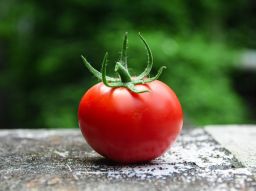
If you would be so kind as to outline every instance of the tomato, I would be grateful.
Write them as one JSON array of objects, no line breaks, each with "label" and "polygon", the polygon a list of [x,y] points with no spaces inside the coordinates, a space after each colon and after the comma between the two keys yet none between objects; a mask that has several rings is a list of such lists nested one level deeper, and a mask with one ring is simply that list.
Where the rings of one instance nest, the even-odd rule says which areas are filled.
[{"label": "tomato", "polygon": [[163,154],[175,140],[177,136],[180,132],[182,127],[182,110],[179,102],[174,92],[166,85],[157,80],[144,85],[137,85],[136,88],[146,88],[150,90],[150,93],[136,94],[123,87],[114,89],[106,86],[102,83],[97,84],[88,90],[81,100],[79,108],[79,125],[84,136],[88,143],[95,151],[104,156],[115,161],[128,163],[133,162],[137,162],[148,161],[156,158]]},{"label": "tomato", "polygon": [[119,79],[108,77],[106,74],[107,53],[104,58],[101,73],[91,66],[83,56],[82,58],[87,68],[98,78],[103,81],[90,88],[83,96],[79,104],[78,113],[79,127],[88,144],[97,152],[101,155],[114,161],[125,163],[132,163],[150,161],[162,155],[174,142],[182,129],[183,119],[182,109],[178,99],[174,92],[165,84],[157,79],[165,67],[161,67],[155,77],[151,78],[147,77],[152,67],[153,61],[152,53],[143,37],[139,35],[145,45],[148,52],[148,63],[147,67],[143,73],[136,77],[131,77],[128,71],[127,66],[126,52],[127,46],[127,33],[124,39],[123,48],[120,60],[116,65],[115,70],[119,76]]}]

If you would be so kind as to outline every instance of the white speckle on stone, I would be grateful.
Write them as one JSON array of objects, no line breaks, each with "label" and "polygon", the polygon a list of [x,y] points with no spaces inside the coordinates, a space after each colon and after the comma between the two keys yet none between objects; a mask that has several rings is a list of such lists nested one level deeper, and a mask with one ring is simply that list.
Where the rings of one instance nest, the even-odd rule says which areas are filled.
[{"label": "white speckle on stone", "polygon": [[66,158],[69,154],[69,152],[68,151],[60,152],[55,150],[54,153],[64,158]]}]

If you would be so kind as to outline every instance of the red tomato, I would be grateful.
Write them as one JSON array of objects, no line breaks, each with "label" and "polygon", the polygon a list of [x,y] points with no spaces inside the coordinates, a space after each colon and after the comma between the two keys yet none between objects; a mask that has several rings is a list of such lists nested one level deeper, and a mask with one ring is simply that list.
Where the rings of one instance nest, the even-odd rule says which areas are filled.
[{"label": "red tomato", "polygon": [[167,85],[160,81],[156,80],[145,84],[134,85],[138,90],[147,89],[149,92],[137,94],[124,87],[111,88],[106,86],[101,82],[90,88],[84,95],[81,100],[78,111],[79,125],[83,135],[91,147],[97,152],[103,156],[112,160],[125,163],[129,163],[149,161],[160,156],[173,144],[181,130],[183,122],[183,116],[181,106],[175,94]]}]

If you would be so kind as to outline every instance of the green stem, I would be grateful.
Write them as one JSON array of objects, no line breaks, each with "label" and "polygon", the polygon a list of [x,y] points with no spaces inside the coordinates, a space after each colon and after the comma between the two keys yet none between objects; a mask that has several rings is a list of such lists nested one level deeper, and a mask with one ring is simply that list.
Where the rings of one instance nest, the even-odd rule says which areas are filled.
[{"label": "green stem", "polygon": [[[101,81],[102,81],[102,73],[97,70],[91,66],[91,65],[82,54],[81,57],[83,61],[84,64],[93,75]],[[106,75],[106,79],[112,82],[115,82],[120,80],[115,78],[114,78],[107,76]]]},{"label": "green stem", "polygon": [[91,66],[91,65],[86,59],[86,58],[81,55],[82,60],[85,65],[94,76],[103,81],[103,82],[106,86],[114,88],[117,87],[124,87],[135,93],[141,93],[148,92],[150,91],[146,89],[142,90],[138,90],[135,85],[148,83],[158,79],[162,72],[162,71],[167,67],[163,66],[160,68],[155,76],[151,78],[147,78],[147,77],[150,72],[152,68],[153,62],[153,57],[150,49],[147,43],[144,39],[139,32],[139,36],[146,48],[148,57],[148,61],[146,69],[138,76],[132,79],[129,73],[127,66],[127,44],[128,42],[127,33],[125,33],[121,55],[120,61],[116,63],[115,70],[116,74],[117,72],[119,76],[119,78],[114,78],[107,76],[106,68],[107,66],[107,61],[108,53],[105,54],[102,64],[102,68],[100,72]]},{"label": "green stem", "polygon": [[128,39],[127,35],[128,37],[128,32],[126,32],[124,37],[122,50],[121,52],[121,56],[120,61],[125,68],[127,69],[127,52],[126,54],[127,50]]},{"label": "green stem", "polygon": [[148,83],[158,79],[162,73],[164,69],[168,68],[165,66],[161,66],[163,67],[160,67],[157,73],[154,77],[150,78],[144,80],[144,83]]},{"label": "green stem", "polygon": [[143,84],[151,82],[158,79],[162,73],[164,69],[168,68],[165,66],[161,66],[163,67],[160,67],[157,73],[154,77],[145,79],[137,79],[133,81],[133,84]]},{"label": "green stem", "polygon": [[148,92],[150,91],[146,89],[144,90],[138,90],[136,89],[134,84],[132,83],[128,83],[127,86],[127,88],[131,91],[135,93],[143,93]]},{"label": "green stem", "polygon": [[106,52],[104,57],[103,60],[101,72],[102,72],[102,80],[105,85],[109,87],[116,87],[116,86],[109,84],[107,78],[106,72],[107,62],[108,53]]},{"label": "green stem", "polygon": [[146,41],[139,32],[139,36],[142,41],[144,44],[147,51],[148,59],[147,67],[145,69],[136,79],[142,79],[147,76],[150,72],[152,68],[153,64],[153,56],[151,51]]},{"label": "green stem", "polygon": [[117,62],[115,68],[115,72],[117,72],[120,77],[121,81],[121,82],[126,83],[131,82],[132,80],[130,75],[127,69],[119,62]]}]

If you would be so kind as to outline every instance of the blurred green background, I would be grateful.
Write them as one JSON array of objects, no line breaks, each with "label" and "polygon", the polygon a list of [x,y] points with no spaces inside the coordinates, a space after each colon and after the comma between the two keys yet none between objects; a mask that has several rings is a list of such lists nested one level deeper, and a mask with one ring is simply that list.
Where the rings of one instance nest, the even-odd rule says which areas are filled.
[{"label": "blurred green background", "polygon": [[124,32],[129,31],[128,63],[134,74],[142,71],[146,64],[147,59],[145,49],[136,33],[141,32],[151,48],[154,56],[154,65],[153,74],[161,65],[166,65],[168,68],[161,77],[177,94],[183,107],[188,123],[198,126],[206,124],[227,123],[256,123],[255,106],[255,89],[256,73],[250,70],[248,76],[241,66],[241,57],[246,50],[256,49],[256,0],[235,0],[231,1],[213,0],[165,0],[159,1],[147,0],[135,1],[121,0],[117,1],[83,0],[43,0],[28,0],[24,1],[16,0],[0,0],[0,117],[1,123],[0,128],[58,128],[77,127],[77,109],[80,99],[85,91],[97,81],[84,66],[80,58],[81,54],[85,55],[92,65],[99,69],[104,54],[107,50],[110,55],[108,72],[113,70],[114,63],[119,58]]}]

